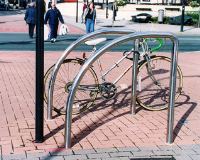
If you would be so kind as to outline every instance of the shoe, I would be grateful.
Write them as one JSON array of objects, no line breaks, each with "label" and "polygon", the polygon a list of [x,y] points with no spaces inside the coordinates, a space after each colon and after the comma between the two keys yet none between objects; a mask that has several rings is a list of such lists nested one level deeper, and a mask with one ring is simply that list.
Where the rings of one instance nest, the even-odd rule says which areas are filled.
[{"label": "shoe", "polygon": [[56,38],[54,38],[53,40],[54,44],[56,42]]},{"label": "shoe", "polygon": [[54,41],[53,37],[50,41],[52,44]]}]

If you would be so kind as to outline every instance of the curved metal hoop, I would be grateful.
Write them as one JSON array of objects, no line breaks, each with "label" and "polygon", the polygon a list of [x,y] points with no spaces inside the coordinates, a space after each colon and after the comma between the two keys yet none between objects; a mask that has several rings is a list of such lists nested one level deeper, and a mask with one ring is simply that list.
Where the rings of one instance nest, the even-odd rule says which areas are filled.
[{"label": "curved metal hoop", "polygon": [[[113,40],[102,47],[96,51],[96,54],[92,55],[84,64],[81,68],[77,75],[71,88],[66,106],[67,110],[66,109],[66,113],[65,140],[65,147],[67,148],[71,148],[71,133],[72,113],[72,106],[76,91],[81,80],[89,67],[90,66],[102,55],[107,51],[116,46],[117,45],[124,43],[131,40],[134,40],[142,38],[167,38],[171,40],[173,44],[171,56],[171,61],[172,61],[171,65],[170,80],[170,86],[168,114],[167,139],[167,143],[172,143],[173,141],[173,131],[174,111],[175,98],[176,78],[177,63],[178,51],[178,39],[173,33],[167,32],[138,32],[132,34],[126,35]],[[136,79],[137,75],[137,71],[133,69],[133,79]],[[133,64],[134,67],[138,64]],[[133,91],[132,92],[132,94],[136,94]],[[135,63],[138,61],[132,61]],[[133,84],[131,85],[135,85],[137,84]]]}]

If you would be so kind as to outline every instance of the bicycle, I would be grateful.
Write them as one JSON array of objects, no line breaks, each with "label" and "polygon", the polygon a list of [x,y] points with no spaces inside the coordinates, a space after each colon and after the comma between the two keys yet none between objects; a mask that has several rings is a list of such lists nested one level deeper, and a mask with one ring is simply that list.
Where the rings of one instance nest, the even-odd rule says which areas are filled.
[{"label": "bicycle", "polygon": [[[103,99],[111,99],[115,97],[117,90],[120,86],[116,86],[116,83],[134,66],[132,61],[130,65],[114,82],[107,82],[105,77],[111,71],[115,68],[118,67],[121,62],[126,59],[133,61],[133,58],[130,58],[130,55],[135,52],[137,52],[140,54],[140,59],[143,57],[143,60],[139,60],[138,67],[138,85],[136,101],[137,101],[139,105],[148,110],[162,110],[168,108],[168,100],[170,69],[171,59],[167,57],[163,56],[149,55],[154,51],[159,49],[162,45],[162,39],[155,39],[159,41],[159,46],[152,49],[148,48],[147,38],[140,40],[140,46],[142,49],[142,53],[139,52],[132,49],[129,51],[125,51],[122,58],[110,68],[105,72],[103,72],[100,59],[96,60],[101,74],[101,78],[103,82],[99,85],[98,76],[91,65],[81,81],[76,92],[73,108],[73,114],[78,114],[84,111],[92,105],[96,98],[99,92]],[[67,98],[71,88],[73,80],[81,67],[88,58],[83,53],[83,58],[65,59],[62,64],[56,77],[54,86],[53,105],[52,109],[60,114],[65,114],[66,110],[65,109]],[[176,92],[175,101],[179,96],[181,92],[183,84],[182,76],[182,72],[179,66],[177,65]],[[92,45],[93,49],[90,55],[95,54],[97,44],[106,40],[105,38],[98,38],[100,39],[86,41],[85,43],[88,45]],[[44,87],[48,84],[52,72],[54,68],[55,64],[49,68],[44,77]],[[45,103],[47,101],[47,91],[45,87],[44,96]]]}]

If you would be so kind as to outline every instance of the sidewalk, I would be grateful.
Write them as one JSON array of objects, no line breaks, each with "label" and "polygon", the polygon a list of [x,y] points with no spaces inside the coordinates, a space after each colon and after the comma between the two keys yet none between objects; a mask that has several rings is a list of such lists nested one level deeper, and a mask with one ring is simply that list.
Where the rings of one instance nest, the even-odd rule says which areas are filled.
[{"label": "sidewalk", "polygon": [[[53,121],[46,121],[46,103],[44,113],[44,142],[39,144],[34,142],[35,136],[35,52],[25,51],[17,51],[13,52],[7,51],[0,51],[0,154],[1,160],[14,159],[28,159],[37,160],[42,159],[71,160],[75,159],[82,160],[89,159],[116,160],[135,159],[140,160],[145,159],[157,159],[196,160],[200,159],[200,104],[199,94],[200,90],[198,86],[200,86],[200,51],[191,53],[183,53],[179,54],[178,63],[183,73],[183,89],[181,94],[176,102],[174,122],[174,142],[172,145],[166,144],[167,118],[168,110],[158,111],[147,111],[137,105],[137,112],[134,116],[129,114],[130,110],[130,90],[120,91],[114,99],[107,101],[100,99],[93,104],[90,109],[78,115],[72,116],[72,149],[64,149],[64,124],[65,116],[57,114],[53,111]],[[0,32],[21,32],[27,33],[28,30],[24,23],[22,14],[1,19],[0,28]],[[63,52],[45,52],[45,71],[53,64],[54,64]],[[84,24],[75,23],[75,19],[68,17],[64,17],[66,22],[70,22],[69,26],[71,33],[80,33],[84,34]],[[101,58],[104,67],[107,68],[109,64],[113,63],[122,55],[114,53],[109,53]],[[140,24],[128,25],[130,22],[120,20],[115,23],[121,25],[126,24],[126,27],[134,27],[138,26],[139,29],[146,24]],[[109,25],[110,20],[102,20],[96,27],[105,25]],[[194,33],[192,30],[188,30],[183,33],[192,34],[197,34],[196,29]],[[169,57],[172,53],[158,53],[156,54],[164,55]],[[157,27],[164,29],[166,25],[153,25]],[[77,57],[80,53],[73,53],[72,56]],[[131,76],[126,79],[130,82]],[[178,32],[178,28],[173,30]]]},{"label": "sidewalk", "polygon": [[[197,28],[193,26],[184,26],[183,28],[183,32],[180,32],[180,25],[168,25],[164,24],[142,23],[138,23],[132,22],[128,20],[124,20],[118,19],[116,17],[116,22],[115,20],[113,29],[114,28],[133,29],[139,32],[152,31],[156,31],[171,32],[177,35],[200,35],[200,28]],[[28,33],[28,26],[23,19],[24,18],[24,14],[16,14],[18,15],[5,16],[1,16],[0,27],[0,32],[11,32]],[[74,34],[78,33],[80,34],[84,34],[86,33],[86,29],[85,24],[81,23],[81,20],[79,16],[78,21],[77,23],[76,21],[76,17],[70,16],[63,16],[65,22],[69,28],[70,29],[70,33],[68,34]],[[112,21],[113,20],[104,18],[103,20],[102,18],[97,20],[97,25],[95,25],[95,30],[101,29],[112,28]]]}]

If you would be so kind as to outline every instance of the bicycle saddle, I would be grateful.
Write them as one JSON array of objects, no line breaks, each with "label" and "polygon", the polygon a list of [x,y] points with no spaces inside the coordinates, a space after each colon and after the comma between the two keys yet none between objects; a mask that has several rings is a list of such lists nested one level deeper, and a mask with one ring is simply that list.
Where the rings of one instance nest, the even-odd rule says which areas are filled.
[{"label": "bicycle saddle", "polygon": [[92,39],[85,42],[85,44],[94,46],[98,44],[99,43],[104,42],[102,41],[106,41],[106,38],[98,38],[96,39]]}]

